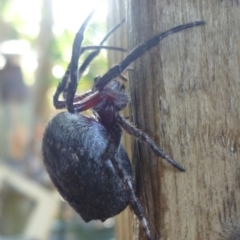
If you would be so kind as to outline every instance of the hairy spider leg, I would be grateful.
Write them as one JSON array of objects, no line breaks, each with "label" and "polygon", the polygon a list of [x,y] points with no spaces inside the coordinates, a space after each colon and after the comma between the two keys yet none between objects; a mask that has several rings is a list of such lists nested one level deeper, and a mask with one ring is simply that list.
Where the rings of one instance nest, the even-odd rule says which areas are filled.
[{"label": "hairy spider leg", "polygon": [[77,112],[79,112],[87,110],[95,106],[100,102],[101,102],[103,98],[102,94],[99,93],[101,92],[94,92],[96,93],[91,93],[88,97],[83,99],[84,100],[80,100],[81,104],[81,107],[79,111],[78,107],[78,103],[75,103],[74,106],[74,110]]},{"label": "hairy spider leg", "polygon": [[[113,67],[102,77],[98,77],[95,85],[95,91],[94,89],[92,95],[88,96],[88,98],[74,104],[74,108],[76,112],[80,112],[88,109],[94,107],[94,104],[99,104],[101,100],[105,98],[106,89],[102,91],[105,86],[111,81],[113,76],[116,77],[125,69],[129,66],[130,63],[134,61],[142,55],[148,50],[153,47],[162,39],[170,35],[171,34],[182,30],[188,28],[198,25],[203,25],[205,22],[201,21],[178,26],[161,34],[155,36],[149,40],[135,48],[120,64]],[[185,171],[185,169],[177,163],[169,156],[162,151],[148,135],[138,129],[134,127],[124,119],[119,116],[116,120],[117,120],[120,125],[130,134],[145,142],[157,156],[164,158],[166,160],[172,165],[181,171]]]},{"label": "hairy spider leg", "polygon": [[[80,112],[88,109],[94,107],[94,104],[100,104],[103,99],[109,101],[115,102],[115,104],[118,104],[118,109],[113,110],[115,115],[114,116],[116,122],[131,135],[144,142],[148,145],[155,155],[162,158],[166,160],[173,166],[184,173],[185,169],[157,146],[157,145],[146,133],[140,130],[133,126],[133,125],[118,114],[118,111],[123,109],[126,105],[129,99],[124,98],[125,94],[120,92],[115,91],[107,87],[103,92],[96,92],[87,97],[79,101],[81,102],[80,107],[77,102],[74,106],[77,111]],[[100,116],[100,120],[102,117],[102,123],[106,128],[111,130],[111,126],[108,122],[109,114],[105,112],[103,114],[97,111]],[[102,103],[104,105],[99,108],[101,109],[105,109],[104,104],[106,103]],[[105,114],[108,117],[105,121]]]},{"label": "hairy spider leg", "polygon": [[105,159],[110,159],[113,165],[115,170],[118,175],[125,183],[130,195],[130,206],[133,211],[139,220],[141,224],[148,239],[149,240],[153,240],[152,236],[151,235],[147,220],[144,216],[142,207],[136,195],[134,190],[132,177],[128,175],[118,162],[115,157],[119,149],[122,136],[122,130],[119,124],[114,124],[109,130],[110,133],[112,137],[111,138],[109,145],[107,149],[107,155]]},{"label": "hairy spider leg", "polygon": [[[76,92],[78,80],[79,78],[79,71],[83,71],[82,70],[80,66],[80,70],[78,70],[78,62],[81,49],[80,51],[80,49],[83,38],[83,34],[85,30],[86,26],[92,15],[94,11],[92,11],[92,12],[85,21],[76,35],[76,36],[73,43],[72,54],[71,62],[70,67],[70,81],[67,87],[67,96],[66,103],[68,111],[73,113],[74,111],[73,103],[74,101],[74,96]],[[87,65],[89,64],[88,62]]]},{"label": "hairy spider leg", "polygon": [[133,211],[138,218],[141,224],[148,239],[149,240],[153,240],[153,236],[152,238],[150,230],[149,228],[147,219],[144,216],[143,212],[142,207],[135,193],[134,189],[132,185],[132,181],[131,181],[128,179],[127,181],[128,187],[130,191],[132,196],[132,200],[131,201],[130,206]]},{"label": "hairy spider leg", "polygon": [[[75,95],[74,100],[75,104],[76,103],[85,99],[85,100],[93,97],[94,99],[96,96],[92,94],[92,91],[88,91],[90,92],[87,92],[81,95]],[[66,107],[66,101],[64,100],[60,101],[58,101],[58,108],[56,109],[65,109]],[[95,105],[95,101],[94,103],[93,107]],[[89,103],[86,104],[89,106]],[[87,109],[89,109],[88,107]]]},{"label": "hairy spider leg", "polygon": [[88,16],[83,23],[79,30],[76,34],[73,44],[71,61],[70,62],[70,81],[68,84],[67,89],[66,105],[69,112],[73,112],[73,101],[76,90],[78,79],[78,59],[81,53],[81,46],[83,39],[84,32],[89,21],[94,13],[95,9],[88,15]]},{"label": "hairy spider leg", "polygon": [[119,75],[133,62],[143,55],[144,53],[152,48],[158,44],[161,40],[174,33],[176,33],[185,29],[190,28],[196,26],[203,25],[206,23],[203,21],[199,21],[195,22],[182,25],[180,25],[169,30],[158,34],[138,46],[133,50],[129,53],[129,55],[122,60],[119,64],[112,67],[108,72],[103,75],[95,85],[95,89],[101,91],[108,83]]},{"label": "hairy spider leg", "polygon": [[116,158],[120,146],[122,135],[122,127],[130,134],[147,143],[156,155],[166,159],[175,167],[184,172],[184,169],[160,149],[157,146],[150,138],[148,135],[134,127],[123,118],[119,115],[118,111],[125,107],[129,100],[126,97],[126,93],[120,90],[122,86],[118,84],[116,88],[112,89],[110,87],[103,90],[102,95],[106,95],[100,103],[93,110],[98,116],[99,121],[106,127],[111,136],[109,143],[106,149],[106,155],[101,159],[110,159],[116,172],[120,178],[124,181],[129,192],[130,198],[130,206],[133,211],[139,220],[144,230],[148,240],[153,240],[148,225],[147,219],[144,217],[143,210],[134,190],[132,177],[128,175],[119,163]]},{"label": "hairy spider leg", "polygon": [[[56,92],[54,96],[54,104],[57,109],[58,103],[58,98],[61,93],[65,90],[65,87],[68,87],[68,92],[66,102],[67,108],[71,108],[73,101],[75,93],[74,88],[75,90],[74,82],[77,82],[78,78],[78,59],[81,53],[81,46],[83,38],[83,35],[87,25],[91,18],[95,10],[95,8],[88,16],[85,20],[76,34],[73,44],[71,61],[70,62],[67,69],[65,74],[62,80],[58,86]],[[68,81],[69,74],[70,74],[71,80],[68,85],[68,86],[66,86]],[[72,89],[69,85],[73,85]],[[77,62],[76,60],[77,57]]]},{"label": "hairy spider leg", "polygon": [[[122,21],[109,31],[99,44],[99,46],[92,46],[93,48],[98,50],[96,50],[89,54],[79,69],[79,76],[81,76],[84,71],[85,71],[87,67],[99,53],[101,48],[106,49],[121,51],[126,51],[125,49],[121,48],[105,46],[102,46],[115,31],[125,22],[124,18]],[[56,109],[61,109],[66,108],[66,101],[60,101],[59,98],[60,94],[66,91],[69,78],[71,70],[70,71],[71,66],[71,62],[70,62],[64,75],[56,90],[55,94],[53,98],[53,103]],[[91,46],[87,46],[88,47],[82,47],[80,51],[80,54],[78,58],[87,50],[90,50],[87,48],[91,48]],[[79,32],[81,29],[80,27]]]},{"label": "hairy spider leg", "polygon": [[155,154],[155,155],[160,157],[166,160],[172,165],[176,168],[183,172],[186,170],[168,155],[164,153],[164,151],[160,149],[152,139],[144,132],[140,130],[133,126],[133,125],[118,114],[118,116],[116,116],[116,120],[130,135],[134,136],[140,140],[146,143]]},{"label": "hairy spider leg", "polygon": [[122,178],[126,185],[130,195],[130,206],[134,213],[136,215],[140,222],[148,239],[149,240],[153,240],[153,238],[151,235],[150,229],[149,228],[147,219],[144,216],[142,208],[136,195],[133,186],[133,182],[131,178],[128,176],[127,178],[124,169],[122,169],[119,165],[119,163],[114,159],[116,158],[110,158],[116,171],[119,176],[120,177]]},{"label": "hairy spider leg", "polygon": [[[118,114],[118,111],[122,110],[128,103],[128,99],[124,98],[125,94],[114,90],[109,88],[105,88],[102,92],[97,91],[91,94],[86,98],[80,101],[80,105],[78,102],[74,104],[74,108],[76,112],[80,112],[92,108],[97,105],[102,105],[99,109],[105,109],[103,100],[111,101],[118,105],[118,109],[111,110],[115,112],[114,118],[115,116],[115,121],[131,135],[146,143],[155,154],[157,156],[162,158],[166,160],[173,166],[184,173],[185,169],[157,146],[157,145],[146,133],[138,129],[131,124]],[[108,122],[109,118],[109,114],[105,111],[102,115],[100,111],[100,120],[102,117],[102,123],[108,130],[112,128]]]},{"label": "hairy spider leg", "polygon": [[[92,62],[95,57],[99,54],[101,49],[106,49],[120,51],[126,51],[126,50],[122,48],[114,47],[102,46],[103,45],[105,41],[107,41],[110,36],[125,22],[125,19],[123,19],[123,20],[109,31],[99,44],[99,49],[90,53],[79,68],[78,72],[79,74],[79,78],[81,77],[83,73],[91,62]],[[91,102],[95,103],[96,102],[95,98],[97,97],[97,100],[99,96],[94,95],[94,99]],[[75,100],[75,98],[74,97],[74,102],[80,101],[79,100],[79,98]],[[85,95],[85,94],[84,93],[81,97],[83,100]],[[88,45],[87,47],[83,47],[82,49],[88,48]],[[86,104],[90,106],[94,106],[96,105],[92,105]]]},{"label": "hairy spider leg", "polygon": [[[59,97],[61,93],[68,95],[67,94],[67,84],[70,74],[70,64],[69,64],[67,69],[62,80],[59,84],[54,96],[54,100],[53,100],[55,108],[58,109],[62,109],[66,108],[66,100],[58,100]],[[97,49],[98,52],[100,52],[100,49],[113,50],[117,51],[126,52],[126,49],[120,48],[121,47],[107,46],[86,46],[88,47],[84,47],[82,52],[89,50]],[[79,101],[79,100],[84,98],[85,96],[85,94],[82,95],[74,96],[74,102]],[[79,70],[79,71],[81,74],[81,76],[85,69],[83,71]],[[88,95],[90,95],[89,92]],[[64,98],[66,97],[64,96],[63,96]]]},{"label": "hairy spider leg", "polygon": [[[102,100],[106,101],[114,102],[116,109],[113,111],[117,112],[123,110],[127,105],[127,104],[129,101],[128,95],[118,90],[109,88],[105,88],[103,92],[98,91],[92,92],[88,97],[83,99],[78,102],[74,103],[74,108],[75,112],[81,112],[87,110],[96,106],[97,105],[102,105]],[[107,128],[108,128],[108,126],[104,126]]]},{"label": "hairy spider leg", "polygon": [[74,106],[76,111],[78,112],[82,111],[87,110],[86,106],[89,106],[94,107],[93,102],[97,103],[96,99],[97,95],[95,95],[96,92],[100,93],[107,84],[115,78],[119,76],[129,65],[143,55],[144,53],[152,48],[158,44],[161,40],[174,33],[176,33],[182,30],[196,26],[204,25],[206,23],[203,21],[199,21],[191,23],[190,23],[178,26],[157,35],[156,35],[145,42],[141,44],[133,50],[131,52],[124,60],[117,65],[113,66],[110,70],[101,77],[98,78],[96,83],[95,83],[92,91],[94,95],[93,98],[89,97],[88,101],[91,101],[91,103],[87,103],[85,99],[83,102],[79,102]]},{"label": "hairy spider leg", "polygon": [[[86,110],[87,110],[86,105],[93,107],[93,102],[97,103],[96,99],[97,95],[100,94],[104,87],[111,81],[117,77],[133,62],[143,55],[144,53],[152,48],[158,44],[161,40],[174,33],[176,33],[182,30],[196,26],[204,25],[206,23],[203,21],[198,21],[196,22],[190,23],[182,25],[180,25],[169,30],[154,36],[145,42],[141,44],[133,50],[131,52],[124,60],[117,65],[113,66],[110,70],[101,77],[98,77],[96,82],[94,85],[92,92],[94,96],[92,98],[90,97],[87,99],[92,102],[87,104],[86,100],[81,101],[79,102],[74,106],[76,111],[79,112]],[[96,94],[94,93],[98,92],[98,94]]]}]

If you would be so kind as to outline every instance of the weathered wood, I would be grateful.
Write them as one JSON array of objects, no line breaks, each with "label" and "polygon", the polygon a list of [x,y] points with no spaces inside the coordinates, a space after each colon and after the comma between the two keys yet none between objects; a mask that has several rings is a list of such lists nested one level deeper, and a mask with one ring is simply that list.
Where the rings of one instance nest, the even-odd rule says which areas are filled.
[{"label": "weathered wood", "polygon": [[[161,159],[156,157],[144,144],[135,142],[132,156],[136,182],[136,188],[155,239],[182,240],[223,239],[227,240],[240,239],[239,227],[240,223],[240,131],[239,127],[240,117],[240,2],[236,0],[192,0],[188,1],[136,0],[127,0],[128,33],[129,37],[129,50],[157,33],[178,25],[199,20],[205,20],[207,24],[203,27],[192,28],[173,35],[164,40],[156,47],[133,64],[134,71],[130,76],[131,111],[132,121],[141,129],[145,131],[168,153],[186,168],[186,173],[178,172]],[[117,224],[117,232],[124,235],[118,235],[118,239],[128,239],[129,222],[124,220],[126,224]],[[141,229],[134,217],[134,239],[146,239]],[[117,12],[110,8],[113,13]]]},{"label": "weathered wood", "polygon": [[[161,159],[157,158],[147,147],[140,143],[134,145],[133,160],[137,183],[137,192],[143,206],[153,234],[156,239],[182,240],[223,239],[231,239],[225,227],[233,227],[240,222],[240,131],[239,127],[240,119],[240,7],[239,1],[195,0],[187,1],[137,0],[128,0],[128,29],[130,44],[130,49],[157,33],[168,29],[177,25],[198,20],[206,20],[207,26],[193,28],[170,36],[134,64],[135,71],[130,78],[130,90],[132,102],[132,117],[135,124],[140,128],[149,133],[160,146],[186,168],[186,173],[178,172]],[[134,239],[146,239],[141,229],[139,237]],[[139,234],[135,226],[135,237]]]}]

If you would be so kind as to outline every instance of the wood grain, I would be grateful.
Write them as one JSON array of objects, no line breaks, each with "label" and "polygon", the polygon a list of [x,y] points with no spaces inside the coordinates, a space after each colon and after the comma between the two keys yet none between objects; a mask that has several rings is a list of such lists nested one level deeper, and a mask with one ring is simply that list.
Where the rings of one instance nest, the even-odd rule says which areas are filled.
[{"label": "wood grain", "polygon": [[[224,240],[239,240],[240,206],[240,60],[240,1],[214,0],[180,0],[176,1],[166,0],[126,0],[129,50],[156,34],[178,25],[204,19],[207,24],[202,27],[193,28],[173,35],[164,40],[157,46],[133,64],[134,71],[130,75],[129,80],[131,99],[131,118],[135,125],[146,132],[170,155],[186,168],[186,173],[181,173],[171,167],[163,160],[157,157],[142,143],[134,141],[133,154],[132,158],[136,181],[136,189],[155,239],[172,240]],[[135,218],[134,219],[134,239],[146,239]],[[129,226],[122,224],[116,231],[124,233],[129,230]]]},{"label": "wood grain", "polygon": [[[121,240],[129,240],[133,239],[133,234],[132,213],[128,207],[121,213],[115,217],[115,231],[116,239]],[[125,6],[125,2],[121,0],[109,0],[108,3],[109,8],[108,21],[108,30],[112,29],[115,26],[122,21],[126,17]],[[121,28],[116,31],[110,39],[108,44],[112,46],[116,46],[121,47],[127,49],[127,38],[126,23],[121,26]],[[125,53],[121,53],[114,51],[108,51],[108,57],[109,67],[119,63],[123,59],[126,54]],[[131,157],[131,141],[130,137],[126,134],[124,134],[122,140],[129,157]],[[123,113],[124,117],[129,117],[129,110],[130,109],[126,108]],[[123,74],[127,77],[127,71]],[[128,87],[126,84],[126,91],[128,91]]]}]

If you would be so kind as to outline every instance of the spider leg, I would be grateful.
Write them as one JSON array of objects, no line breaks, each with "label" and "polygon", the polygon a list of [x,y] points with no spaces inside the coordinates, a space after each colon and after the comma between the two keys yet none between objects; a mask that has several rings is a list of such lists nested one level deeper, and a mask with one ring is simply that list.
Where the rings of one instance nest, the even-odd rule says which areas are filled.
[{"label": "spider leg", "polygon": [[122,131],[121,127],[117,124],[115,124],[115,125],[111,127],[110,132],[112,136],[111,139],[110,143],[108,147],[107,154],[108,157],[111,161],[114,167],[114,168],[118,175],[125,183],[130,195],[130,206],[133,211],[139,220],[143,227],[145,232],[148,239],[149,240],[153,240],[152,236],[151,235],[147,220],[144,216],[142,207],[135,193],[131,176],[128,175],[116,159],[116,153],[117,153],[120,146],[121,139],[122,135]]},{"label": "spider leg", "polygon": [[[65,73],[61,81],[58,85],[55,93],[53,97],[53,104],[56,109],[61,109],[66,107],[65,102],[66,101],[63,101],[59,100],[59,96],[63,93],[66,88],[70,74],[70,64],[69,64]],[[65,105],[64,106],[64,107],[61,106]]]},{"label": "spider leg", "polygon": [[136,215],[140,222],[148,239],[149,240],[153,240],[152,236],[151,235],[147,220],[144,216],[142,207],[135,193],[132,180],[129,176],[126,175],[124,169],[122,169],[118,162],[114,159],[116,158],[110,158],[115,170],[116,170],[117,174],[122,178],[126,185],[128,190],[131,197],[130,202],[130,206],[134,213]]},{"label": "spider leg", "polygon": [[[60,101],[58,100],[61,93],[62,93],[66,90],[70,75],[71,69],[71,62],[70,62],[64,75],[61,82],[59,84],[53,98],[53,103],[56,109],[61,109],[66,107],[66,105],[65,101]],[[85,71],[87,67],[95,57],[99,54],[100,50],[100,49],[97,49],[97,50],[89,54],[82,65],[79,69],[79,75],[81,76],[84,71]],[[106,47],[102,46],[107,39],[125,22],[125,19],[124,19],[106,34],[106,35],[102,40],[100,43],[100,44],[99,48],[104,48]],[[84,52],[86,47],[82,47],[84,48],[81,48],[79,58],[83,52]]]},{"label": "spider leg", "polygon": [[138,46],[130,52],[128,56],[125,57],[119,64],[114,66],[106,73],[101,77],[97,83],[96,82],[95,89],[96,89],[101,91],[109,82],[115,78],[120,74],[133,62],[143,55],[144,53],[152,48],[158,44],[161,40],[174,33],[176,33],[185,29],[190,28],[196,26],[203,25],[206,23],[203,21],[196,21],[198,22],[194,22],[178,26],[173,28],[169,30],[158,34]]},{"label": "spider leg", "polygon": [[76,93],[77,85],[79,77],[78,69],[78,65],[79,57],[81,53],[81,46],[83,39],[84,32],[88,23],[90,20],[94,12],[94,10],[93,10],[86,19],[82,25],[79,30],[76,34],[73,44],[72,51],[72,55],[70,63],[70,80],[67,87],[67,92],[66,105],[69,112],[73,113],[74,111],[73,105],[75,93]]},{"label": "spider leg", "polygon": [[135,193],[134,189],[132,185],[132,180],[131,182],[128,178],[127,181],[128,187],[131,193],[132,198],[131,201],[130,206],[135,214],[138,218],[141,223],[144,230],[148,239],[149,240],[153,240],[152,236],[151,235],[147,220],[146,219],[143,214],[143,212],[141,204],[140,204],[138,199]]},{"label": "spider leg", "polygon": [[118,163],[113,159],[111,159],[112,163],[113,163],[114,167],[117,171],[118,175],[122,178],[127,186],[128,189],[131,197],[130,202],[130,206],[134,213],[136,215],[140,222],[143,228],[148,240],[153,240],[153,238],[151,235],[150,229],[149,228],[147,219],[144,216],[142,207],[135,193],[132,180],[128,177],[125,176],[124,169],[121,169]]},{"label": "spider leg", "polygon": [[[88,55],[88,56],[80,67],[79,70],[79,75],[81,76],[84,71],[85,71],[87,67],[92,61],[99,53],[101,51],[97,50],[93,52]],[[123,20],[107,33],[107,34],[102,40],[99,45],[100,45],[100,46],[104,44],[104,43],[111,35],[112,34],[125,22],[125,19],[123,19]]]},{"label": "spider leg", "polygon": [[[84,99],[89,99],[92,95],[92,91],[88,91],[90,92],[87,92],[81,95],[75,95],[74,99],[74,103],[77,104],[79,103],[77,102],[84,101]],[[60,101],[58,101],[57,109],[65,109],[66,107],[66,101],[64,100]]]},{"label": "spider leg", "polygon": [[129,134],[134,136],[140,140],[146,143],[155,154],[156,155],[166,160],[172,165],[179,170],[184,172],[185,170],[183,167],[176,162],[168,155],[164,153],[148,135],[144,132],[138,129],[132,125],[122,117],[119,114],[116,118],[116,120],[122,128],[124,128]]},{"label": "spider leg", "polygon": [[[63,100],[64,101],[58,100],[61,93],[66,92],[67,88],[66,90],[67,83],[70,75],[70,65],[69,63],[67,70],[64,75],[63,79],[62,80],[59,84],[56,91],[53,99],[54,105],[56,109],[62,109],[66,107],[66,102],[67,101]],[[88,47],[83,47],[83,52],[87,50],[98,49],[97,51],[100,51],[100,49],[114,50],[117,51],[126,52],[126,50],[122,48],[118,47],[108,46],[86,46]],[[84,70],[79,72],[81,73],[82,74]],[[75,96],[74,98],[74,103],[75,101]]]},{"label": "spider leg", "polygon": [[99,51],[103,49],[109,50],[113,50],[117,51],[126,52],[127,50],[123,48],[112,46],[95,45],[91,46],[88,46],[82,47],[81,52],[82,55],[86,50],[95,50]]},{"label": "spider leg", "polygon": [[[118,89],[119,90],[107,88],[102,92],[98,91],[90,91],[87,97],[85,98],[84,98],[80,96],[80,101],[74,103],[74,108],[75,112],[81,112],[94,107],[100,104],[102,109],[106,109],[104,108],[109,106],[102,107],[104,106],[101,104],[104,104],[103,100],[106,100],[114,102],[116,109],[114,110],[119,111],[120,111],[124,109],[126,107],[129,100],[128,95],[122,92]],[[109,115],[107,114],[103,114],[107,116]]]},{"label": "spider leg", "polygon": [[[80,49],[83,38],[83,34],[87,24],[93,13],[94,12],[92,12],[85,21],[84,23],[76,35],[73,45],[71,62],[70,69],[70,81],[67,88],[67,93],[68,91],[66,102],[67,107],[68,111],[73,113],[74,111],[73,103],[75,92],[76,94],[77,85],[79,77],[85,69],[83,68],[89,64],[90,63],[85,61],[82,65],[78,71],[78,62],[80,53]],[[98,54],[100,50],[94,52],[94,53]],[[91,56],[91,62],[93,58]]]},{"label": "spider leg", "polygon": [[115,158],[116,155],[119,150],[119,149],[121,142],[122,135],[122,131],[121,127],[117,124],[115,124],[109,129],[107,130],[110,132],[111,136],[111,140],[110,144],[111,146],[109,147],[108,154],[111,159],[114,158]]},{"label": "spider leg", "polygon": [[71,61],[61,82],[58,86],[58,87],[54,96],[54,101],[54,105],[58,105],[57,104],[55,104],[56,97],[58,101],[59,94],[60,95],[65,89],[68,81],[69,73],[71,77],[71,81],[70,81],[68,86],[67,103],[67,108],[72,112],[73,99],[74,97],[77,85],[78,77],[78,59],[81,53],[81,46],[83,38],[83,35],[87,25],[91,18],[95,10],[95,8],[88,16],[85,20],[76,34],[75,37],[73,44]]}]

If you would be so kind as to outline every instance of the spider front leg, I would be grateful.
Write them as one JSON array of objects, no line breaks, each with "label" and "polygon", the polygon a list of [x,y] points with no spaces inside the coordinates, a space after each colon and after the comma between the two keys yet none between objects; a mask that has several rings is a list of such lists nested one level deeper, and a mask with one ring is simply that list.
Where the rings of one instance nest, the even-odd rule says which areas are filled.
[{"label": "spider front leg", "polygon": [[111,81],[118,76],[132,63],[140,57],[146,52],[157,45],[161,40],[165,38],[174,33],[196,26],[204,25],[206,23],[203,21],[196,21],[198,22],[194,22],[186,24],[180,25],[164,32],[158,34],[149,39],[145,42],[144,42],[131,51],[120,63],[114,66],[106,73],[100,78],[98,82],[95,86],[95,89],[100,91]]},{"label": "spider front leg", "polygon": [[114,124],[109,131],[111,135],[111,139],[108,146],[106,153],[107,154],[106,159],[110,159],[118,176],[123,180],[129,193],[130,197],[130,206],[134,213],[136,215],[140,222],[148,239],[149,240],[153,240],[153,238],[151,235],[147,220],[144,216],[142,207],[135,193],[134,187],[133,184],[132,176],[126,173],[125,169],[122,166],[117,160],[116,155],[119,149],[122,136],[122,130],[119,124]]},{"label": "spider front leg", "polygon": [[[81,77],[83,73],[89,65],[100,52],[101,49],[107,48],[111,50],[121,51],[125,51],[125,49],[115,47],[111,47],[103,46],[103,45],[108,38],[125,22],[125,19],[124,19],[107,33],[100,43],[99,46],[95,46],[96,50],[90,53],[79,68],[78,71],[78,78],[82,78]],[[57,88],[53,98],[53,103],[56,109],[61,109],[66,107],[66,103],[65,99],[64,101],[59,100],[60,93],[61,94],[65,92],[68,93],[68,88],[69,78],[71,74],[71,62],[70,62],[64,75],[62,79]],[[77,33],[75,38],[75,42],[79,42],[80,46],[83,38],[79,37],[79,33],[83,35],[85,28],[93,13],[94,12],[92,12],[80,28],[78,33]],[[78,58],[81,56],[84,51],[88,50],[89,47],[81,47],[79,54],[77,57],[75,53],[73,57],[72,57],[76,63],[76,60],[78,63]],[[75,99],[72,101],[75,102]],[[75,47],[76,43],[75,45],[72,47]]]},{"label": "spider front leg", "polygon": [[175,161],[173,159],[157,146],[157,145],[146,133],[138,129],[132,125],[122,117],[119,114],[116,118],[116,120],[130,135],[134,136],[140,140],[146,143],[155,154],[155,155],[160,157],[166,160],[172,165],[179,170],[184,172],[185,170],[184,168]]}]

